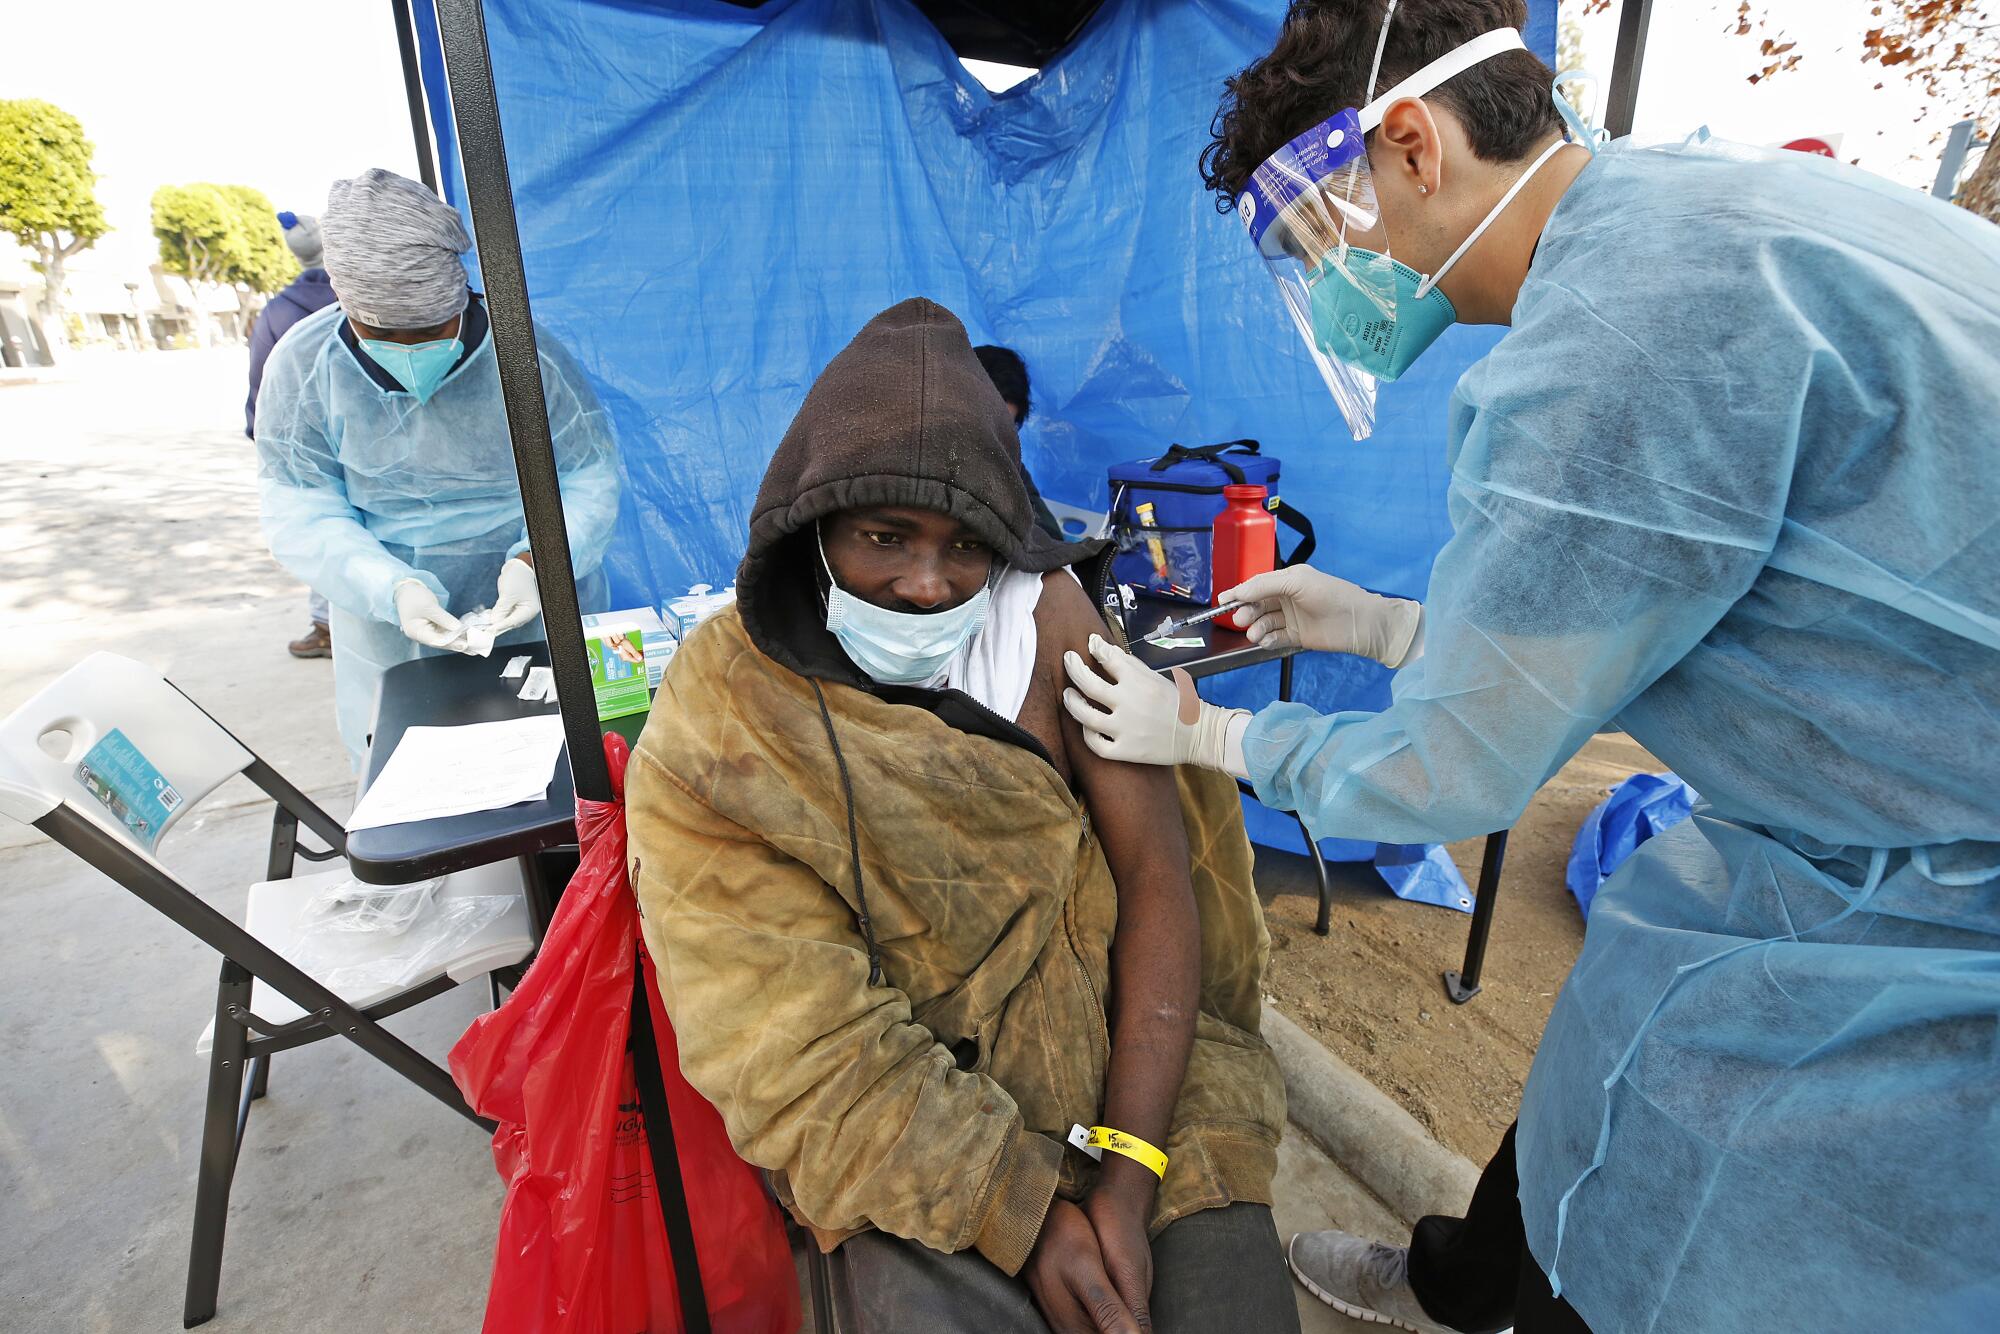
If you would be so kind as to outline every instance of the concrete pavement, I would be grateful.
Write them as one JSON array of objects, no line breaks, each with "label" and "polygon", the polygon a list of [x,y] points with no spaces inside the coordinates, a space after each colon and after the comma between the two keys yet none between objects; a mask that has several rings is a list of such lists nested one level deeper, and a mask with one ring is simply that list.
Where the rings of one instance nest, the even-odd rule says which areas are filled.
[{"label": "concrete pavement", "polygon": [[[116,651],[155,665],[335,814],[348,810],[352,784],[333,724],[331,664],[291,660],[284,643],[305,627],[304,590],[271,561],[257,532],[254,447],[240,433],[245,359],[241,349],[84,359],[64,378],[0,393],[0,714],[94,649]],[[0,1078],[0,1231],[12,1244],[0,1274],[0,1330],[98,1332],[178,1329],[205,1071],[193,1048],[213,1004],[217,958],[99,875],[25,829],[0,823],[0,1036],[10,1057]],[[501,1191],[482,1135],[351,1047],[334,1041],[277,1057],[268,1098],[257,1106],[235,1182],[216,1331],[476,1330],[480,1319]],[[182,822],[161,846],[162,858],[219,909],[240,915],[244,886],[261,873],[269,803],[237,779]],[[1281,1232],[1335,1226],[1401,1240],[1407,1226],[1302,1136],[1293,1134],[1282,1149],[1277,1216]],[[439,1060],[484,1001],[484,989],[468,986],[390,1020],[391,1029]],[[1360,1328],[1300,1293],[1308,1334]]]},{"label": "concrete pavement", "polygon": [[[214,1005],[218,957],[116,886],[47,843],[0,855],[0,939],[7,964],[0,985],[0,1038],[9,1054],[0,1101],[0,1234],[10,1238],[10,1258],[0,1269],[0,1330],[104,1334],[179,1330],[207,1065],[193,1047]],[[476,1330],[479,1322],[501,1194],[484,1135],[348,1044],[331,1041],[274,1057],[269,1095],[255,1107],[232,1196],[216,1334],[283,1334],[330,1330]],[[250,808],[169,835],[165,860],[213,905],[240,919],[244,887],[260,873],[269,814]],[[392,1030],[438,1060],[484,1003],[484,987],[462,987],[387,1022]]]},{"label": "concrete pavement", "polygon": [[[255,449],[242,431],[248,355],[241,349],[85,356],[60,381],[8,388],[0,398],[0,713],[4,713],[89,652],[102,648],[155,665],[309,794],[331,794],[352,784],[333,728],[331,662],[292,660],[284,645],[308,626],[305,588],[273,562],[258,532]],[[259,797],[239,779],[214,799],[229,805]],[[18,827],[0,823],[0,849],[26,841]]]}]

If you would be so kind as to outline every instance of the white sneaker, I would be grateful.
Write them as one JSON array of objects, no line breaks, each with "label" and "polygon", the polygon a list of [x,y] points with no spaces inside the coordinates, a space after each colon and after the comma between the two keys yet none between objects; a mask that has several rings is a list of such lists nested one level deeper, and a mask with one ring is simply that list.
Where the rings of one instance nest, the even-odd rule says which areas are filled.
[{"label": "white sneaker", "polygon": [[1430,1320],[1410,1287],[1407,1274],[1408,1250],[1366,1240],[1338,1230],[1295,1234],[1288,1248],[1288,1264],[1296,1277],[1316,1298],[1354,1320],[1387,1325],[1418,1334],[1458,1334],[1449,1327]]}]

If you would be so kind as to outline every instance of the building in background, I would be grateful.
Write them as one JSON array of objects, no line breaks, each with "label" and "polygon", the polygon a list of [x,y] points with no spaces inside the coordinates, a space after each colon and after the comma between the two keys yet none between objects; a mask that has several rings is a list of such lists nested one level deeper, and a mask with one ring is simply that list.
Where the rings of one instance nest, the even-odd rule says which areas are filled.
[{"label": "building in background", "polygon": [[6,238],[0,238],[0,369],[29,369],[53,364],[53,353],[45,333],[40,326],[38,311],[41,289],[41,279],[28,262],[27,253]]},{"label": "building in background", "polygon": [[[199,296],[186,279],[165,273],[157,262],[145,270],[87,251],[71,259],[65,273],[64,313],[68,348],[143,351],[198,347],[205,337],[210,344],[246,342],[264,298],[221,287]],[[27,368],[54,365],[65,349],[42,327],[40,312],[43,282],[27,251],[0,236],[0,367]]]},{"label": "building in background", "polygon": [[[150,310],[151,334],[158,347],[198,347],[205,336],[210,345],[223,342],[240,344],[246,342],[263,299],[222,286],[198,295],[186,279],[166,273],[156,262],[147,273],[156,305]],[[203,332],[205,312],[207,332]]]}]

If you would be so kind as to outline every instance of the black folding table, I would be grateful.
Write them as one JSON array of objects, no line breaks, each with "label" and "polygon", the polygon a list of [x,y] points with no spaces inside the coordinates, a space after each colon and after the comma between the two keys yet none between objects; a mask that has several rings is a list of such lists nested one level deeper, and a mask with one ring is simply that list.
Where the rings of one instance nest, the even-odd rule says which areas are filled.
[{"label": "black folding table", "polygon": [[[1134,654],[1146,665],[1160,671],[1178,667],[1197,680],[1227,672],[1277,662],[1279,666],[1278,702],[1291,702],[1293,687],[1293,653],[1266,649],[1253,645],[1246,637],[1214,620],[1185,630],[1180,637],[1201,639],[1201,645],[1170,649],[1141,639],[1171,617],[1189,615],[1191,606],[1141,595],[1123,618]],[[1505,830],[1487,835],[1462,969],[1442,973],[1447,997],[1455,1004],[1465,1004],[1478,993],[1508,834]],[[1314,931],[1323,936],[1330,933],[1330,884],[1324,856],[1301,818],[1298,822],[1317,875],[1318,910]],[[1237,780],[1242,791],[1255,795],[1249,783]]]},{"label": "black folding table", "polygon": [[[1242,634],[1214,620],[1185,630],[1180,637],[1201,640],[1199,647],[1168,648],[1142,639],[1169,619],[1198,610],[1187,605],[1141,595],[1124,619],[1131,649],[1141,662],[1159,672],[1178,667],[1196,680],[1275,662],[1279,664],[1278,702],[1291,702],[1293,675],[1292,652],[1259,648]],[[1325,858],[1302,820],[1295,815],[1317,877],[1318,911],[1314,931],[1323,936],[1330,932],[1330,886]],[[1255,795],[1251,785],[1239,778],[1238,785],[1246,794]]]},{"label": "black folding table", "polygon": [[[524,872],[533,938],[540,942],[563,884],[553,883],[540,854],[576,842],[576,796],[567,756],[558,759],[547,793],[541,798],[493,810],[352,831],[347,836],[346,857],[356,880],[391,886],[517,858]],[[528,702],[517,698],[525,678],[502,678],[499,674],[514,657],[529,656],[532,665],[548,666],[547,647],[538,644],[496,648],[490,659],[453,654],[421,658],[392,666],[383,675],[362,787],[374,782],[408,727],[463,725],[558,713],[555,702]]]}]

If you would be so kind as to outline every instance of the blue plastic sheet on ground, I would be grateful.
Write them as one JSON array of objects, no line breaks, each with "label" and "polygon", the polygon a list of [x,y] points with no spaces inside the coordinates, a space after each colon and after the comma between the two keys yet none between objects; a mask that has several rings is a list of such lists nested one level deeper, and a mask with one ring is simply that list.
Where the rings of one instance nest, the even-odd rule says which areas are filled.
[{"label": "blue plastic sheet on ground", "polygon": [[1405,900],[1426,903],[1470,913],[1474,906],[1473,894],[1448,852],[1441,845],[1405,845],[1377,844],[1373,859],[1375,869],[1391,890]]},{"label": "blue plastic sheet on ground", "polygon": [[1624,860],[1647,839],[1686,820],[1700,795],[1670,771],[1659,774],[1635,774],[1612,789],[1610,796],[1586,815],[1575,838],[1566,871],[1567,885],[1587,918],[1598,890]]},{"label": "blue plastic sheet on ground", "polygon": [[[1107,465],[1184,444],[1253,437],[1285,461],[1284,497],[1314,518],[1321,542],[1315,564],[1374,589],[1420,597],[1447,532],[1443,444],[1448,396],[1460,373],[1496,339],[1495,331],[1455,328],[1402,380],[1385,388],[1375,437],[1352,443],[1236,217],[1217,214],[1196,167],[1225,78],[1268,50],[1282,19],[1284,0],[1108,0],[1067,49],[1033,78],[999,96],[986,92],[917,10],[900,0],[775,0],[751,11],[709,0],[486,0],[485,16],[536,320],[580,358],[613,418],[625,465],[625,499],[607,564],[614,607],[657,602],[699,582],[726,584],[738,559],[762,468],[816,373],[872,314],[907,296],[931,296],[960,315],[975,340],[1019,349],[1033,376],[1034,414],[1022,436],[1025,459],[1050,498],[1104,508]],[[1364,660],[1318,653],[1298,660],[1296,697],[1323,709],[1381,708],[1388,702],[1387,672]],[[415,5],[447,197],[465,207],[430,6]],[[1217,701],[1256,708],[1275,698],[1276,667],[1212,680]],[[1291,817],[1246,807],[1258,842],[1304,851]],[[1527,42],[1547,59],[1554,53],[1554,0],[1533,0]],[[1376,845],[1327,839],[1327,856],[1366,860]]]}]

